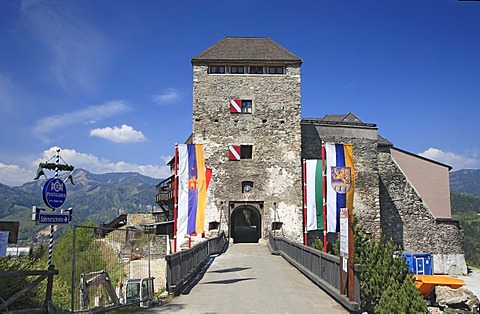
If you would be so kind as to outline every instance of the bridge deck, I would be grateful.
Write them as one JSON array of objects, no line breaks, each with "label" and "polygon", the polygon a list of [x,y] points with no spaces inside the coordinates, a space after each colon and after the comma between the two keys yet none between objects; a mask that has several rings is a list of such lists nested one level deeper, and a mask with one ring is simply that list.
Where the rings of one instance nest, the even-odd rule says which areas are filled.
[{"label": "bridge deck", "polygon": [[271,255],[266,245],[262,244],[234,244],[223,254],[215,258],[206,271],[196,284],[186,288],[183,294],[174,298],[172,302],[158,307],[145,310],[144,313],[246,313],[327,313],[332,314],[348,312],[321,289],[315,285],[280,256]]}]

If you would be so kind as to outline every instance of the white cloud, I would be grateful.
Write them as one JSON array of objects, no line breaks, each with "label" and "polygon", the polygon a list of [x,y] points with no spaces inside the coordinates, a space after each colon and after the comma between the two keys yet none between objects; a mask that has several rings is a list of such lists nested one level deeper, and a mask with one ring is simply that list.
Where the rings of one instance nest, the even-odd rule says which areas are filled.
[{"label": "white cloud", "polygon": [[113,128],[109,127],[93,129],[90,132],[90,136],[94,136],[98,137],[117,143],[131,143],[142,142],[146,141],[146,138],[142,132],[135,130],[130,126],[124,124],[120,127],[114,126]]},{"label": "white cloud", "polygon": [[[74,165],[76,169],[84,169],[93,173],[100,174],[114,172],[135,172],[154,178],[167,178],[170,174],[169,166],[165,165],[164,166],[152,165],[140,165],[121,161],[113,162],[109,160],[97,157],[91,154],[78,152],[73,149],[61,149],[60,154],[61,158],[70,165]],[[42,156],[33,162],[32,166],[38,166],[39,162],[44,162],[56,155],[56,147],[52,147],[44,152]]]},{"label": "white cloud", "polygon": [[161,94],[155,95],[153,97],[154,102],[160,105],[162,105],[172,103],[177,101],[180,99],[180,95],[177,90],[173,88],[169,88]]},{"label": "white cloud", "polygon": [[21,168],[17,165],[8,165],[0,162],[0,180],[3,184],[11,186],[19,186],[25,183],[25,182],[32,181],[35,175],[34,171]]},{"label": "white cloud", "polygon": [[43,45],[50,57],[50,72],[59,84],[66,90],[75,89],[90,93],[96,89],[99,73],[108,59],[109,45],[106,36],[91,26],[85,19],[79,18],[75,15],[82,12],[77,7],[80,3],[63,1],[38,1],[24,0],[21,7],[22,19],[22,24],[29,33]]},{"label": "white cloud", "polygon": [[463,155],[452,152],[445,152],[441,150],[434,148],[429,148],[425,152],[418,154],[421,156],[443,163],[452,166],[452,170],[469,169],[473,169],[480,168],[480,159]]},{"label": "white cloud", "polygon": [[91,124],[103,119],[108,118],[121,113],[129,111],[131,109],[122,101],[111,101],[101,105],[88,107],[84,109],[77,111],[60,114],[48,117],[38,120],[32,130],[33,134],[46,141],[48,141],[46,135],[57,129],[76,124],[85,123]]}]

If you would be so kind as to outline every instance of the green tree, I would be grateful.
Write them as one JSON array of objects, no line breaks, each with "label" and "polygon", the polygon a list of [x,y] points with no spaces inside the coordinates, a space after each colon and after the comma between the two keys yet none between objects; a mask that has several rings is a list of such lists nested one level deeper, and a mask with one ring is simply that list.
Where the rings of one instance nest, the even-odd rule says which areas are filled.
[{"label": "green tree", "polygon": [[[10,257],[0,258],[0,272],[21,271],[40,270],[46,268],[46,264],[42,258],[41,252],[32,251],[28,256]],[[45,299],[46,287],[46,282],[45,280],[28,292],[28,297],[22,297],[8,307],[8,311],[42,307]],[[0,286],[0,304],[4,302],[16,293],[38,278],[38,276],[19,276],[17,277],[12,277],[2,278]]]},{"label": "green tree", "polygon": [[[411,276],[408,272],[408,265],[403,258],[396,254],[398,248],[394,246],[392,242],[381,238],[368,237],[357,224],[354,228],[355,248],[355,263],[362,264],[361,280],[361,294],[362,310],[371,313],[427,313],[427,308],[426,303],[421,296],[411,280]],[[404,306],[402,302],[410,303],[412,310]],[[407,298],[408,302],[403,300]]]},{"label": "green tree", "polygon": [[375,306],[374,313],[379,314],[384,314],[401,313],[407,314],[428,313],[427,306],[423,298],[419,297],[419,293],[410,275],[400,284],[390,284],[382,295],[377,305]]}]

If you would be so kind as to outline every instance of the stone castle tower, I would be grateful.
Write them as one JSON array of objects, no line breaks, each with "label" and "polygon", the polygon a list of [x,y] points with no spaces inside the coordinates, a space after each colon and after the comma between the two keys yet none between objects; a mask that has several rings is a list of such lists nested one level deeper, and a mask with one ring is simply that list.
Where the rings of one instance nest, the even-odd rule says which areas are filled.
[{"label": "stone castle tower", "polygon": [[300,116],[301,112],[300,75],[301,59],[268,38],[248,38],[226,37],[192,59],[193,71],[193,130],[191,142],[205,145],[205,164],[213,170],[213,177],[208,191],[206,219],[207,230],[218,229],[226,231],[235,242],[256,242],[267,235],[268,230],[272,230],[272,223],[283,222],[283,235],[301,242],[302,236],[302,181]]},{"label": "stone castle tower", "polygon": [[[463,247],[463,231],[457,221],[452,220],[450,205],[448,172],[452,167],[400,150],[380,135],[375,124],[365,123],[353,114],[328,114],[321,118],[301,118],[300,71],[302,60],[270,39],[226,37],[192,59],[193,71],[193,132],[187,143],[204,144],[206,165],[214,171],[207,194],[205,225],[209,237],[223,230],[235,242],[256,242],[265,238],[270,230],[298,242],[303,241],[302,159],[321,159],[321,141],[353,144],[356,183],[353,212],[366,232],[391,239],[404,251],[433,253],[435,273],[465,273],[466,269]],[[309,238],[314,239],[321,230],[309,231]]]}]

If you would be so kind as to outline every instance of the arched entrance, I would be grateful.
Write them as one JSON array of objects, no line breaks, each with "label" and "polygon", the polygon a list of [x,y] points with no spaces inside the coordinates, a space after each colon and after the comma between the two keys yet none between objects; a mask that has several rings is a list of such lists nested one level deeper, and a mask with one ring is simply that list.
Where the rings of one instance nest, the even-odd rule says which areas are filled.
[{"label": "arched entrance", "polygon": [[240,206],[235,209],[232,213],[230,219],[230,224],[231,236],[233,239],[234,243],[258,243],[261,233],[261,217],[259,212],[256,208],[249,206]]}]

